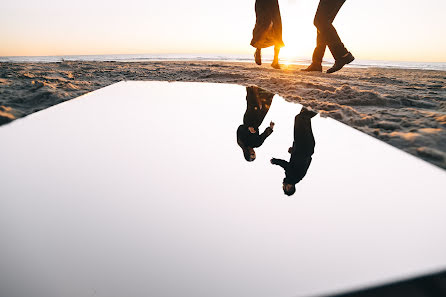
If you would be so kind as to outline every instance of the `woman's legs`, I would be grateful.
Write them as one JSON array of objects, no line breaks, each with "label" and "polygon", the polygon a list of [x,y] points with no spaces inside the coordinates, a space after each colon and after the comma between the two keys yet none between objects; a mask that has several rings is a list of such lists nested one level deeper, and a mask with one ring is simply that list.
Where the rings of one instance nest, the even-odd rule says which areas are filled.
[{"label": "woman's legs", "polygon": [[257,48],[254,54],[256,64],[259,65],[261,65],[262,64],[261,59],[261,49],[259,48]]},{"label": "woman's legs", "polygon": [[280,67],[278,59],[279,54],[280,50],[280,47],[276,46],[274,48],[274,57],[273,61],[271,65],[273,68],[280,69]]},{"label": "woman's legs", "polygon": [[[279,46],[275,46],[274,49],[274,56],[273,61],[271,65],[273,68],[280,69],[279,61],[278,58],[280,50],[280,48]],[[256,64],[260,65],[262,64],[261,59],[261,48],[257,48],[254,54]]]}]

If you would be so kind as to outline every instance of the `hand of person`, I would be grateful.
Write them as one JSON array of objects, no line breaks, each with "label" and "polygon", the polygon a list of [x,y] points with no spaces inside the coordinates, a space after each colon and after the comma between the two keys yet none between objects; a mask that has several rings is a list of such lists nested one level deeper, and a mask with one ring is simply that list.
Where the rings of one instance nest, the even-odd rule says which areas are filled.
[{"label": "hand of person", "polygon": [[249,132],[253,134],[257,132],[256,131],[255,128],[251,127],[248,127],[248,130],[251,131]]},{"label": "hand of person", "polygon": [[269,125],[270,128],[273,129],[275,125],[275,123],[271,121]]},{"label": "hand of person", "polygon": [[289,147],[288,152],[291,154],[293,150],[293,147]]},{"label": "hand of person", "polygon": [[271,158],[270,161],[271,164],[274,164],[274,160],[273,162],[274,158]]}]

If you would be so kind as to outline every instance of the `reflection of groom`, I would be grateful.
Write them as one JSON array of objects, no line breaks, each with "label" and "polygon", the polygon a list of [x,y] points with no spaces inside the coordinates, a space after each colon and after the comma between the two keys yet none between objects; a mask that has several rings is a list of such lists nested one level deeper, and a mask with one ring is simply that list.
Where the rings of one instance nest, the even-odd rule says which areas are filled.
[{"label": "reflection of groom", "polygon": [[286,195],[290,196],[295,193],[295,185],[304,178],[311,163],[314,151],[315,143],[311,125],[311,118],[315,116],[315,112],[307,110],[303,106],[300,112],[295,118],[294,127],[294,138],[293,145],[288,151],[291,155],[289,162],[280,159],[272,158],[271,161],[272,164],[281,166],[285,171],[285,177],[283,180],[283,190]]},{"label": "reflection of groom", "polygon": [[341,69],[344,65],[348,64],[354,60],[353,56],[345,47],[337,33],[337,32],[332,23],[342,5],[344,4],[345,0],[320,0],[314,20],[314,24],[317,29],[317,44],[313,54],[311,65],[302,71],[322,71],[322,61],[325,51],[327,45],[335,60],[335,64],[331,68],[327,70],[327,73],[332,73]]}]

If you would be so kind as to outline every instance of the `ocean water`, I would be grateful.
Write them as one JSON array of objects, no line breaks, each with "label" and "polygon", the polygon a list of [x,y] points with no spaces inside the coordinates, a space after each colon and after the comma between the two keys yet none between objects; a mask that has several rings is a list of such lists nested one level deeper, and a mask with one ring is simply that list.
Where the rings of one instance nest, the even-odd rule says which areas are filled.
[{"label": "ocean water", "polygon": [[[238,62],[253,62],[253,55],[225,55],[195,54],[139,54],[123,55],[78,55],[56,56],[0,56],[0,62],[15,62],[24,63],[26,62],[43,63],[69,61],[106,61],[129,62],[160,61],[185,61],[189,60],[202,61],[215,61]],[[446,62],[412,62],[390,61],[368,60],[356,60],[349,65],[349,67],[366,68],[385,68],[406,69],[435,70],[446,71]],[[289,64],[305,65],[311,63],[311,58],[301,58],[286,61]],[[333,60],[328,59],[323,63],[327,65],[333,64]],[[271,61],[271,57],[265,54],[264,59],[266,62]],[[285,62],[283,59],[281,63]]]}]

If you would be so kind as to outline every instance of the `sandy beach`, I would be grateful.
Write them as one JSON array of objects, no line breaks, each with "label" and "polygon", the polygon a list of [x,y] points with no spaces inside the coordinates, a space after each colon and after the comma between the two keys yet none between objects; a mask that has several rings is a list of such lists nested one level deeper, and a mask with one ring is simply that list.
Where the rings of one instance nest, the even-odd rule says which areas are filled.
[{"label": "sandy beach", "polygon": [[446,170],[446,71],[375,68],[346,68],[335,74],[301,72],[299,65],[282,66],[281,70],[272,69],[269,64],[258,66],[253,63],[186,61],[162,62],[71,62],[49,63],[0,63],[0,124],[5,124],[13,120],[92,91],[123,80],[145,80],[225,83],[244,85],[256,85],[321,113],[322,116],[331,117]]}]

